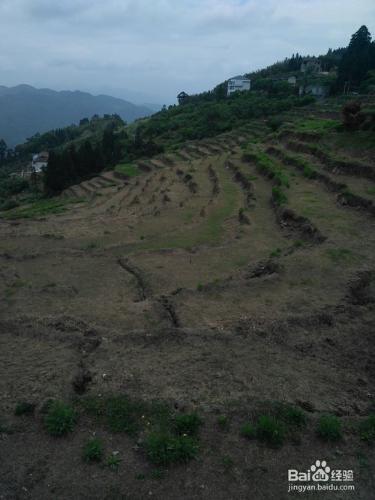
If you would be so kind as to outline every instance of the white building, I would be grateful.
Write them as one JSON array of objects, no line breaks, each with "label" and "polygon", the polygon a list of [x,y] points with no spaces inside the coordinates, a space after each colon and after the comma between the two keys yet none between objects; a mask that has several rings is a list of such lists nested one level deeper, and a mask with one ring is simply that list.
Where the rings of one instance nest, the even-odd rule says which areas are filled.
[{"label": "white building", "polygon": [[233,93],[238,91],[242,92],[243,91],[249,91],[251,88],[251,81],[244,76],[239,75],[230,79],[228,82],[227,92],[227,96],[229,96]]},{"label": "white building", "polygon": [[35,173],[39,173],[43,171],[43,169],[47,167],[48,166],[49,154],[49,153],[44,151],[38,154],[34,154],[32,158],[32,169]]}]

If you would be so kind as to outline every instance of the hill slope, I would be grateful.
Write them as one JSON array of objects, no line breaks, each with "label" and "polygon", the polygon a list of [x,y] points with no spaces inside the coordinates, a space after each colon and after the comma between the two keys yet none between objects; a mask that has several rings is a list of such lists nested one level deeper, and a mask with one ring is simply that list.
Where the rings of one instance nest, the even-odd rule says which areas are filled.
[{"label": "hill slope", "polygon": [[[66,190],[61,197],[33,202],[1,214],[0,293],[0,416],[4,436],[0,494],[13,499],[25,487],[32,498],[141,498],[186,499],[288,499],[287,469],[308,470],[313,462],[324,458],[333,470],[353,470],[356,492],[345,492],[346,498],[372,498],[375,457],[368,443],[375,438],[373,385],[375,376],[373,331],[375,295],[374,222],[374,131],[338,132],[340,103],[331,101],[301,109],[290,109],[280,116],[284,125],[273,133],[264,119],[250,119],[242,127],[209,139],[190,141],[170,152],[107,172]],[[61,440],[49,436],[70,409],[52,413],[44,403],[52,397],[75,408],[76,414]],[[103,465],[82,461],[82,449],[93,435],[103,444]],[[341,491],[330,491],[330,499],[343,499]]]},{"label": "hill slope", "polygon": [[77,122],[84,117],[90,117],[95,114],[101,115],[106,114],[117,114],[127,122],[152,114],[152,110],[144,106],[138,106],[124,100],[104,95],[94,96],[88,93],[77,91],[55,91],[48,89],[39,89],[26,85],[21,85],[14,87],[0,87],[0,138],[4,139],[8,145],[12,147],[24,141],[36,133],[42,133],[52,129],[63,127]]}]

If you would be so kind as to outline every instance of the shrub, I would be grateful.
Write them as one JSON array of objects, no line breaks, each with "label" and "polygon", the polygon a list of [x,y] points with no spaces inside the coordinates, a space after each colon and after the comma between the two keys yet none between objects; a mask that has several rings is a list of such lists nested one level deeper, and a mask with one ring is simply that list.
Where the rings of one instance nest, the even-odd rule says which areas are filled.
[{"label": "shrub", "polygon": [[103,454],[103,445],[100,439],[96,438],[91,438],[85,445],[83,451],[83,457],[84,461],[89,462],[97,462],[101,461]]},{"label": "shrub", "polygon": [[154,432],[148,435],[144,444],[147,455],[151,462],[157,465],[167,466],[173,463],[185,463],[196,457],[198,450],[198,445],[195,439],[189,436],[172,436],[168,434]]},{"label": "shrub", "polygon": [[311,179],[315,177],[316,173],[314,169],[308,165],[305,165],[303,169],[303,176],[307,178]]},{"label": "shrub", "polygon": [[375,415],[370,415],[367,419],[360,423],[359,430],[361,440],[368,441],[366,442],[371,443],[375,441]]},{"label": "shrub", "polygon": [[318,436],[327,441],[336,441],[341,439],[342,437],[341,423],[337,417],[333,415],[324,415],[320,417],[318,423],[317,432]]},{"label": "shrub", "polygon": [[192,436],[196,435],[198,433],[199,429],[203,422],[201,418],[195,412],[190,414],[184,414],[176,415],[174,421],[175,429],[177,434],[186,434]]},{"label": "shrub", "polygon": [[49,434],[53,436],[59,437],[73,431],[74,426],[76,421],[76,413],[72,407],[62,402],[58,401],[53,401],[48,404],[47,413],[44,420],[45,426]]},{"label": "shrub", "polygon": [[114,454],[111,454],[108,458],[106,462],[107,467],[113,470],[117,470],[120,464],[121,460],[119,456]]},{"label": "shrub", "polygon": [[275,204],[279,206],[280,206],[287,203],[287,197],[283,191],[281,190],[279,186],[274,186],[272,189],[272,199]]},{"label": "shrub", "polygon": [[229,428],[230,422],[229,417],[225,415],[220,415],[217,419],[217,423],[221,429],[226,430]]},{"label": "shrub", "polygon": [[283,123],[282,119],[278,118],[271,118],[267,120],[266,125],[274,132],[275,132],[281,127]]},{"label": "shrub", "polygon": [[18,402],[16,406],[14,412],[16,416],[26,415],[30,415],[34,413],[35,408],[35,404],[34,404],[27,402]]},{"label": "shrub", "polygon": [[285,404],[281,406],[278,412],[280,419],[284,421],[288,426],[297,427],[302,427],[306,425],[306,416],[304,412],[300,408]]},{"label": "shrub", "polygon": [[278,447],[282,445],[284,441],[285,437],[285,429],[283,423],[279,420],[272,416],[264,415],[259,417],[256,428],[256,435],[258,439],[265,442],[271,446]]},{"label": "shrub", "polygon": [[240,431],[241,436],[242,436],[248,439],[252,439],[256,437],[256,430],[254,426],[251,423],[247,423],[243,425]]}]

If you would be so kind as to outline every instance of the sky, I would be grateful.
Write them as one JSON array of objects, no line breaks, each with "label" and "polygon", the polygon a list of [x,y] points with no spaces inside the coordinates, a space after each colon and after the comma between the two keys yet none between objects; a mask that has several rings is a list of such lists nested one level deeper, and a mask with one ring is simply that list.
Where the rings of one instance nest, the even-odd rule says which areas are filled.
[{"label": "sky", "polygon": [[328,49],[347,45],[352,34],[364,23],[375,34],[375,0],[57,0],[0,0],[0,85],[12,86],[23,83],[60,90],[83,90],[96,94],[105,93],[137,102],[174,103],[180,90],[192,93],[207,90],[232,76],[262,68],[295,53],[315,55],[325,53]]}]

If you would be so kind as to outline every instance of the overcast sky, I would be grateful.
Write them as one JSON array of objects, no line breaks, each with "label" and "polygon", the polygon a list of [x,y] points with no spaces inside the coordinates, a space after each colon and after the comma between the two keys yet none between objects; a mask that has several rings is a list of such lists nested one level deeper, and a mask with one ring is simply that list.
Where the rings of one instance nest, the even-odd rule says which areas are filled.
[{"label": "overcast sky", "polygon": [[107,93],[132,100],[171,103],[180,89],[191,93],[209,89],[231,76],[261,68],[296,52],[317,55],[329,49],[347,45],[351,34],[364,24],[375,31],[375,0],[0,0],[0,85],[15,85],[21,83],[56,89],[85,90],[95,93]]}]

